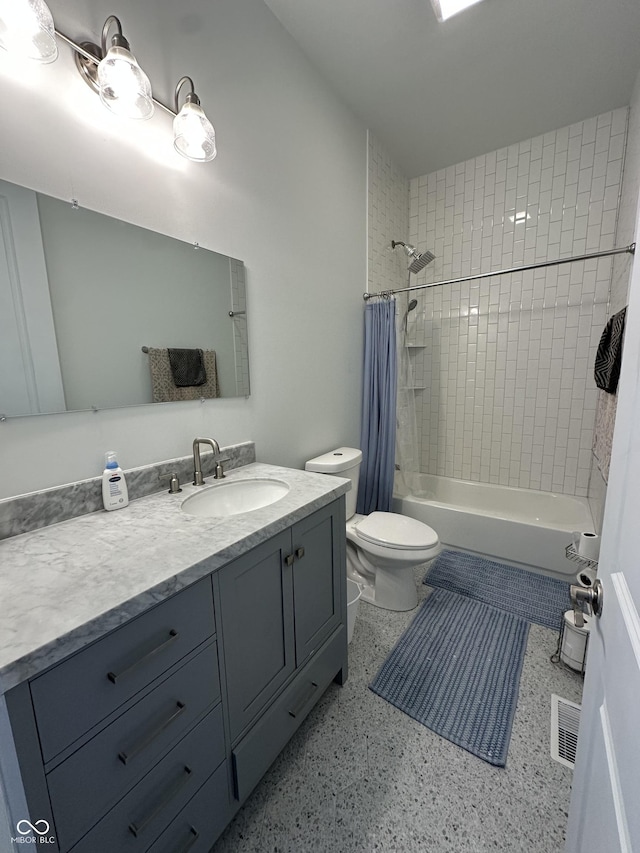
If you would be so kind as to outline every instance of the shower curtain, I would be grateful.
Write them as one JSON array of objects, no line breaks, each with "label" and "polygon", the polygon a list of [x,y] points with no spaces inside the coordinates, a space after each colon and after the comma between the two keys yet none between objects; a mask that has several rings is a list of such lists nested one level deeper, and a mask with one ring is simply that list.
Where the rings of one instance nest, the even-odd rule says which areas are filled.
[{"label": "shower curtain", "polygon": [[396,327],[395,322],[396,299],[387,299],[376,302],[368,302],[365,308],[365,336],[363,405],[362,412],[361,445],[363,455],[356,512],[366,514],[376,511],[390,511],[392,506],[395,459],[396,426],[397,376]]}]

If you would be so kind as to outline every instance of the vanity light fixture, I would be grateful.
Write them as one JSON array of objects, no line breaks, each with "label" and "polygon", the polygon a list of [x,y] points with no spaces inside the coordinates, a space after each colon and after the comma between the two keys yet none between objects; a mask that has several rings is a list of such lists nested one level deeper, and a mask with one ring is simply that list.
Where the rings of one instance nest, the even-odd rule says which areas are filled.
[{"label": "vanity light fixture", "polygon": [[[201,107],[191,77],[185,76],[178,81],[175,92],[175,111],[153,97],[150,81],[131,52],[129,43],[123,34],[121,22],[115,15],[108,16],[103,27],[100,46],[89,41],[78,43],[56,29],[51,13],[44,0],[0,0],[0,48],[43,62],[53,62],[58,55],[57,38],[66,43],[73,51],[76,65],[86,83],[99,95],[102,102],[108,109],[118,115],[138,120],[151,119],[156,105],[173,116],[174,146],[177,152],[187,159],[197,162],[213,161],[217,153],[214,128]],[[178,103],[181,90],[185,84],[189,84],[190,89],[181,110]],[[113,26],[116,30],[107,44]]]},{"label": "vanity light fixture", "polygon": [[54,62],[58,54],[53,17],[44,0],[0,0],[0,46],[9,52],[44,63]]},{"label": "vanity light fixture", "polygon": [[[76,64],[87,84],[99,94],[102,103],[115,114],[128,118],[143,120],[151,118],[154,111],[154,105],[150,81],[130,51],[130,44],[123,35],[121,23],[116,16],[111,15],[106,19],[103,29],[100,47],[90,42],[81,43],[85,54],[75,53]],[[114,24],[118,31],[112,36],[110,45],[107,49],[107,41],[110,29]],[[86,58],[86,53],[90,54],[92,59]]]},{"label": "vanity light fixture", "polygon": [[[191,78],[184,75],[178,82],[175,93],[175,108],[177,114],[173,122],[174,140],[174,148],[187,159],[200,162],[213,160],[217,153],[214,128],[200,105],[200,101],[195,91],[194,84]],[[187,95],[181,110],[179,107],[179,97],[181,88],[188,83],[192,89]]]},{"label": "vanity light fixture", "polygon": [[431,0],[434,11],[439,22],[443,22],[469,7],[481,1],[479,0]]}]

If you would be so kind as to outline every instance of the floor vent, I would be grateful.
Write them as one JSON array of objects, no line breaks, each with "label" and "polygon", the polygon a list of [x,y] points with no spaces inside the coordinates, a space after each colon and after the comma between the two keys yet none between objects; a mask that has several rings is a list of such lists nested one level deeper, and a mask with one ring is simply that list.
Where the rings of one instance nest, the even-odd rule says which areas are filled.
[{"label": "floor vent", "polygon": [[574,769],[581,709],[580,705],[553,694],[551,698],[551,754],[553,759],[564,765]]}]

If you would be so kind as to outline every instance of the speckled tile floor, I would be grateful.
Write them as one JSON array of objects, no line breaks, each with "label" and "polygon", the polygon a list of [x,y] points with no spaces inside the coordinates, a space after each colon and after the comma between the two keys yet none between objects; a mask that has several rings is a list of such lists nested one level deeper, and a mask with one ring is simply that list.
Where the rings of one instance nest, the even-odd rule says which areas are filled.
[{"label": "speckled tile floor", "polygon": [[[562,853],[571,785],[571,771],[551,759],[549,752],[550,698],[552,692],[580,703],[582,680],[578,675],[550,663],[549,658],[556,648],[557,634],[536,625],[531,626],[506,769],[495,768],[430,731],[368,690],[368,684],[415,613],[392,613],[361,603],[349,655],[349,680],[342,689],[333,683],[214,847],[212,853],[369,853],[480,853],[502,851],[513,853]],[[421,599],[429,589],[419,583]],[[418,583],[425,572],[417,570]]]}]

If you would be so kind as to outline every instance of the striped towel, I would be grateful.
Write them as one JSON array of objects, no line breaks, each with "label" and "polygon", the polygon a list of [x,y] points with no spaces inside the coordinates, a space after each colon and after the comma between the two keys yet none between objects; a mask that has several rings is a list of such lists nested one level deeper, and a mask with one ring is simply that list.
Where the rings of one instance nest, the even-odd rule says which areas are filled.
[{"label": "striped towel", "polygon": [[602,334],[595,359],[594,376],[597,387],[611,394],[616,393],[620,371],[622,355],[622,349],[626,311],[626,307],[609,319]]}]

